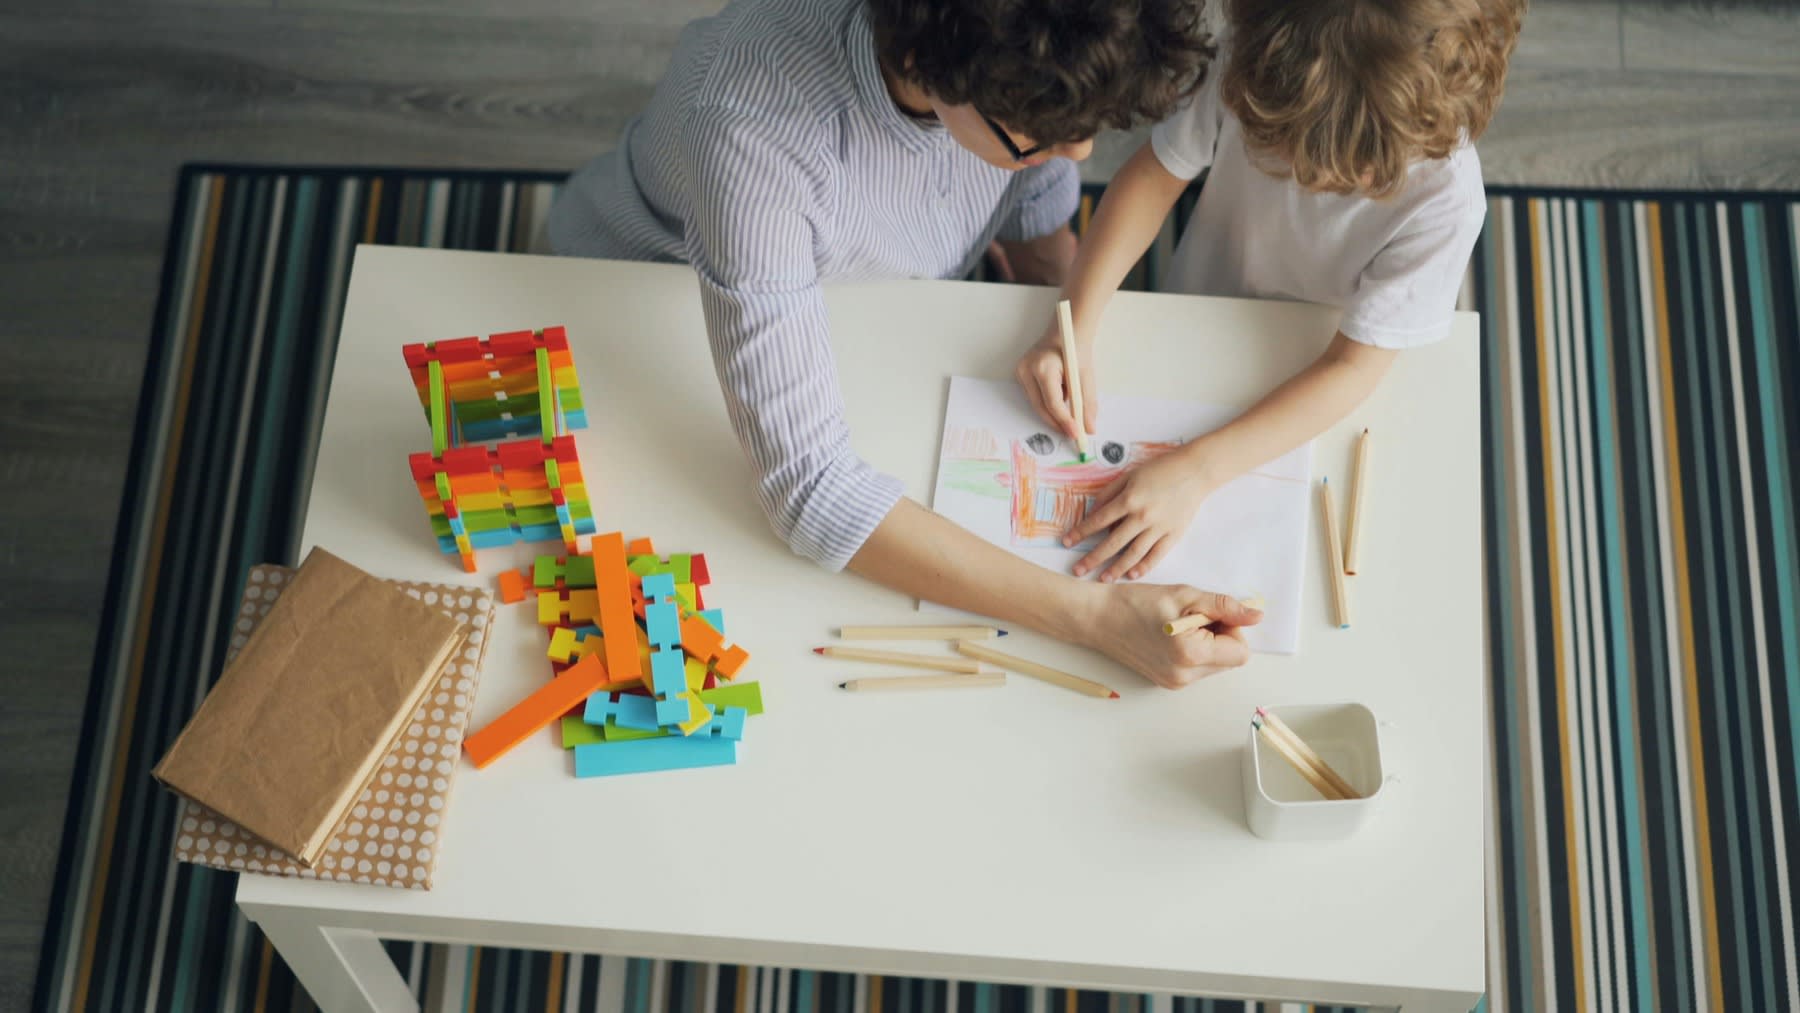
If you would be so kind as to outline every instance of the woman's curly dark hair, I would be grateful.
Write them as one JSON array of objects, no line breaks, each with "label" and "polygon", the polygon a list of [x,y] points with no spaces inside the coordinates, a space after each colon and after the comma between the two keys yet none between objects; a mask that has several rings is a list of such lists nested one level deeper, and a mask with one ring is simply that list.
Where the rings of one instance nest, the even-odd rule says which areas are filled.
[{"label": "woman's curly dark hair", "polygon": [[1038,144],[1077,142],[1093,137],[1103,128],[1121,129],[1165,118],[1201,83],[1215,47],[1202,27],[1200,0],[867,0],[879,57],[887,69],[950,104],[966,104]]}]

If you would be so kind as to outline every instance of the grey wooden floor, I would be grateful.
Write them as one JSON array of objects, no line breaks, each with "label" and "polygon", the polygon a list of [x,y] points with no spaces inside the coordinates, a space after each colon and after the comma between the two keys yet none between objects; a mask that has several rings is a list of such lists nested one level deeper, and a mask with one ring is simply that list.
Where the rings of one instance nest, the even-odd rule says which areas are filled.
[{"label": "grey wooden floor", "polygon": [[[0,0],[0,483],[0,770],[0,1010],[26,1003],[59,839],[176,168],[186,160],[569,168],[610,144],[624,119],[644,101],[681,24],[714,8],[717,0],[517,0],[224,0],[204,5],[172,0],[70,0],[57,6]],[[1800,13],[1626,5],[1614,0],[1543,0],[1530,15],[1501,117],[1481,147],[1489,181],[1610,187],[1800,188]],[[1100,179],[1129,152],[1133,138],[1111,138],[1085,171]]]}]

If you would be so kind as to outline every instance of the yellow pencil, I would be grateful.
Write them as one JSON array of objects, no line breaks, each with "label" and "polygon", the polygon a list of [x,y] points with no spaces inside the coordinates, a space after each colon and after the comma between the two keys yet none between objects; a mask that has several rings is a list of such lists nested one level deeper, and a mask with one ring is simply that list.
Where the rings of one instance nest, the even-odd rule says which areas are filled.
[{"label": "yellow pencil", "polygon": [[1085,424],[1085,412],[1080,377],[1080,368],[1071,315],[1071,307],[1068,300],[1059,300],[1057,310],[1072,415],[1075,424],[1077,448],[1082,462],[1090,459],[1089,441]]},{"label": "yellow pencil", "polygon": [[999,628],[974,625],[921,625],[917,626],[845,626],[840,628],[839,637],[844,640],[979,640],[1008,636],[1007,631]]},{"label": "yellow pencil", "polygon": [[814,654],[846,660],[872,662],[961,674],[981,674],[986,671],[976,662],[958,658],[933,657],[902,652],[839,647],[814,647]]},{"label": "yellow pencil", "polygon": [[1335,510],[1327,479],[1323,479],[1319,485],[1325,549],[1327,553],[1328,567],[1332,580],[1332,591],[1338,627],[1346,630],[1350,625],[1350,615],[1340,538],[1336,522]]},{"label": "yellow pencil", "polygon": [[840,689],[855,692],[876,692],[997,687],[1005,685],[1004,673],[987,673],[989,674],[881,677],[853,679],[838,684]]},{"label": "yellow pencil", "polygon": [[1034,662],[1009,655],[970,641],[958,641],[955,646],[958,651],[979,661],[984,661],[1005,669],[1036,678],[1085,695],[1106,698],[1119,698],[1119,694],[1104,685]]},{"label": "yellow pencil", "polygon": [[1345,779],[1331,767],[1287,725],[1277,715],[1263,707],[1258,707],[1255,712],[1275,734],[1285,739],[1292,748],[1326,781],[1345,799],[1359,799],[1363,796]]},{"label": "yellow pencil", "polygon": [[1345,545],[1344,572],[1349,575],[1355,575],[1358,571],[1360,535],[1364,513],[1365,493],[1369,480],[1367,472],[1370,446],[1370,431],[1365,427],[1358,441],[1352,481],[1352,489],[1347,518]]}]

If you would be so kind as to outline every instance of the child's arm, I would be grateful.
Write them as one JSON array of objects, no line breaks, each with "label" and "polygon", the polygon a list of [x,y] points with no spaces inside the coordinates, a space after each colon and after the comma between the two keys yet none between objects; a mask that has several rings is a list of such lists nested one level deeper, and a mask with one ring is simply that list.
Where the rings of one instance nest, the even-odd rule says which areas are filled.
[{"label": "child's arm", "polygon": [[[1093,340],[1100,314],[1124,278],[1158,234],[1187,181],[1168,173],[1148,142],[1134,154],[1107,187],[1102,202],[1080,245],[1063,290],[1071,305],[1082,375],[1086,429],[1094,433],[1098,407],[1097,386],[1091,369]],[[1053,320],[1043,339],[1020,360],[1015,374],[1039,415],[1073,439],[1077,435],[1067,395],[1060,333]]]},{"label": "child's arm", "polygon": [[1234,421],[1122,476],[1101,493],[1095,508],[1064,537],[1069,547],[1111,526],[1106,538],[1074,566],[1073,573],[1080,576],[1112,558],[1099,580],[1136,579],[1154,567],[1183,536],[1203,499],[1226,483],[1308,441],[1343,419],[1373,391],[1399,352],[1356,342],[1339,332],[1319,359],[1272,391]]}]

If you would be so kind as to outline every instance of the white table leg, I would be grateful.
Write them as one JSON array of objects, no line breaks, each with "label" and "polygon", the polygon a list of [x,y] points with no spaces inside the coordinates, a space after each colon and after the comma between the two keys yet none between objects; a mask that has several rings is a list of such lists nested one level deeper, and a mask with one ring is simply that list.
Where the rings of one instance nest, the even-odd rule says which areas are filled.
[{"label": "white table leg", "polygon": [[325,927],[292,914],[267,912],[254,919],[323,1013],[417,1013],[420,1005],[375,935],[365,930]]}]

